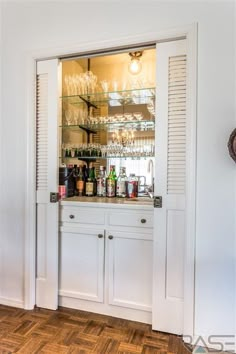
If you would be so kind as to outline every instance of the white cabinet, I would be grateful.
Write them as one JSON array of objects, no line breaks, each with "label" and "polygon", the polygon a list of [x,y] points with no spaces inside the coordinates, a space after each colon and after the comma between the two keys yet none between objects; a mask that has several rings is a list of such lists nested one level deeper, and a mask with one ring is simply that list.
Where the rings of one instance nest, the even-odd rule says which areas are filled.
[{"label": "white cabinet", "polygon": [[104,286],[104,231],[98,229],[98,231],[92,230],[85,228],[79,228],[75,230],[67,228],[60,233],[60,246],[59,263],[60,267],[59,276],[59,295],[70,297],[77,298],[99,302],[103,302],[104,296],[103,292]]},{"label": "white cabinet", "polygon": [[109,291],[109,304],[121,306],[140,310],[151,311],[152,305],[152,250],[152,235],[147,233],[120,232],[112,230],[108,230],[107,244],[108,253],[107,257],[108,261]]},{"label": "white cabinet", "polygon": [[[138,321],[151,323],[152,297],[152,235],[153,211],[151,207],[147,210],[127,208],[110,208],[99,205],[99,210],[95,207],[86,206],[82,207],[80,203],[72,205],[62,205],[60,213],[61,226],[60,231],[60,251],[59,264],[60,268],[59,285],[59,301],[61,305]],[[88,227],[88,215],[91,222]],[[130,220],[129,225],[126,220]]]},{"label": "white cabinet", "polygon": [[138,228],[139,233],[143,229],[149,229],[153,227],[153,214],[147,213],[144,211],[136,210],[138,211],[131,210],[131,211],[124,210],[126,211],[116,212],[110,212],[109,215],[108,221],[109,225],[114,226],[127,227],[128,229],[133,228]]}]

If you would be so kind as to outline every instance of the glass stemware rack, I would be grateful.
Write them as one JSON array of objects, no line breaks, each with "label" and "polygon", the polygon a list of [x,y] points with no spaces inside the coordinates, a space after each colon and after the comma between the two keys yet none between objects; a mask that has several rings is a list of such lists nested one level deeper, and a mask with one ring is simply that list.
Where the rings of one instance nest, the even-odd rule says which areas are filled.
[{"label": "glass stemware rack", "polygon": [[[71,159],[75,159],[87,162],[103,159],[117,158],[134,159],[140,159],[154,156],[155,104],[155,87],[146,88],[126,90],[113,92],[101,92],[79,95],[61,96],[62,110],[62,117],[60,126],[61,132],[61,153],[60,155],[61,163],[67,163]],[[74,134],[79,133],[79,137]]]}]

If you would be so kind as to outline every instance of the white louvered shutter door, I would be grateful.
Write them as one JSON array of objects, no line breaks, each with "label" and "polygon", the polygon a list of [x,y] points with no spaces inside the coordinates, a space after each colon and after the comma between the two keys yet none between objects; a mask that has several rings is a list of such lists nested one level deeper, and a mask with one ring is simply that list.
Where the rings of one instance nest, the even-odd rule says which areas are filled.
[{"label": "white louvered shutter door", "polygon": [[153,280],[153,329],[176,334],[182,334],[183,328],[183,299],[184,277],[184,250],[185,228],[185,197],[186,175],[186,61],[186,40],[176,41],[157,44],[157,94],[156,107],[157,115],[156,119],[155,184],[155,196],[162,196],[162,208],[154,208],[154,257]]},{"label": "white louvered shutter door", "polygon": [[57,128],[58,110],[58,75],[59,71],[58,60],[48,60],[37,63],[36,94],[36,180],[37,222],[37,258],[36,281],[36,306],[55,310],[58,306],[58,202],[54,203],[50,203],[50,192],[57,192],[58,188],[57,139],[58,126]]}]

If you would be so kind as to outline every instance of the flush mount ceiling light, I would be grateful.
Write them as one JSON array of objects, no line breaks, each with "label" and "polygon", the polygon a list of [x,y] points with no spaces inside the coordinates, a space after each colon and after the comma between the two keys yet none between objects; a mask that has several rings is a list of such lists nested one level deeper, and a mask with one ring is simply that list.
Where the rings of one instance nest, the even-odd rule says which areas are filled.
[{"label": "flush mount ceiling light", "polygon": [[135,52],[129,53],[131,60],[128,67],[130,73],[135,75],[140,73],[142,68],[142,64],[140,60],[140,59],[142,56],[143,52],[141,51],[137,51]]}]

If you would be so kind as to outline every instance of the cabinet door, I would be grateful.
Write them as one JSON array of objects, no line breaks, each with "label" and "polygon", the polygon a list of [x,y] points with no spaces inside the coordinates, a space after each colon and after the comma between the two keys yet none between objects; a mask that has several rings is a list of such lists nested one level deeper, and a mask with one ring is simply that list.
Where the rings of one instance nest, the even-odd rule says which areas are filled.
[{"label": "cabinet door", "polygon": [[68,228],[61,228],[60,239],[60,259],[59,295],[69,297],[95,301],[98,302],[103,302],[103,290],[104,268],[104,230],[99,230],[97,231],[84,228],[80,228],[75,230]]},{"label": "cabinet door", "polygon": [[147,233],[142,233],[120,232],[109,230],[107,233],[108,264],[109,286],[109,304],[136,309],[138,310],[151,311],[152,303],[152,235]]}]

